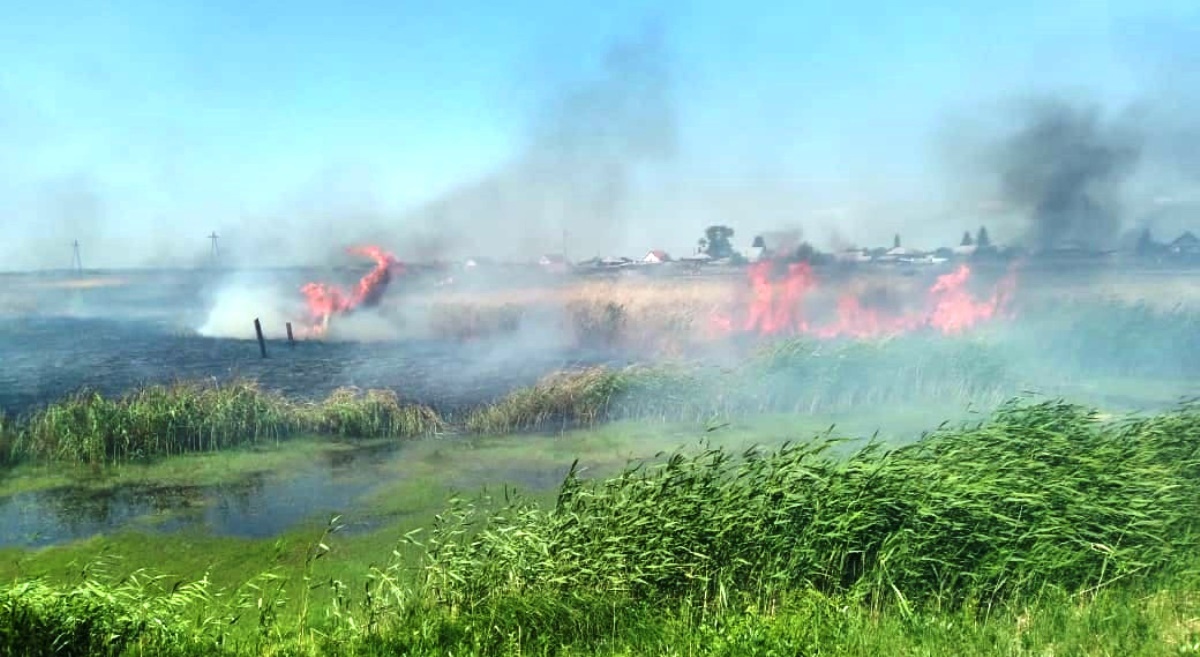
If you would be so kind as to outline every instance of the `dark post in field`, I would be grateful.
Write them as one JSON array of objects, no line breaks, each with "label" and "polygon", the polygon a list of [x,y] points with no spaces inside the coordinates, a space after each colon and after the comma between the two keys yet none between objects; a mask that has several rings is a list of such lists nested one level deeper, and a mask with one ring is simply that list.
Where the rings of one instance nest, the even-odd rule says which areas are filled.
[{"label": "dark post in field", "polygon": [[254,323],[257,338],[260,349],[261,356],[265,359],[267,356],[265,342],[259,318],[255,318]]},{"label": "dark post in field", "polygon": [[288,338],[289,347],[294,348],[294,342],[292,326],[291,322],[287,322],[286,324],[287,340]]}]

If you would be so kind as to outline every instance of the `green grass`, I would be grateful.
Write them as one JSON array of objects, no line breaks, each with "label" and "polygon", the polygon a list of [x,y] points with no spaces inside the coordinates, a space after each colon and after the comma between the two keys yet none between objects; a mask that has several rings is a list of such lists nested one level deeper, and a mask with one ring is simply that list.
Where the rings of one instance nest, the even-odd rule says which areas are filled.
[{"label": "green grass", "polygon": [[[402,529],[348,538],[312,526],[270,542],[238,543],[225,557],[242,565],[205,579],[206,553],[223,541],[201,537],[167,536],[159,550],[180,552],[175,577],[157,579],[146,572],[84,570],[65,548],[55,569],[29,569],[0,591],[0,649],[52,645],[94,655],[106,636],[130,654],[671,654],[1121,654],[1196,654],[1200,647],[1200,560],[1196,532],[1200,509],[1200,407],[1185,405],[1172,412],[1130,419],[1102,419],[1084,407],[1050,402],[1009,404],[977,425],[941,427],[916,441],[886,449],[875,444],[832,455],[833,437],[754,450],[736,443],[682,452],[587,480],[571,476],[553,496],[457,499],[432,518],[411,517]],[[253,574],[266,555],[274,553],[279,567]],[[397,496],[424,494],[416,477]],[[121,545],[137,550],[138,535],[127,535]],[[619,444],[615,433],[596,445]],[[494,451],[481,460],[500,463]]]},{"label": "green grass", "polygon": [[[119,586],[81,585],[67,589],[29,583],[0,592],[0,651],[13,655],[203,655],[318,654],[341,655],[731,655],[827,655],[867,657],[878,655],[1108,655],[1151,656],[1200,654],[1200,601],[1191,582],[1116,588],[1081,597],[1051,592],[1033,599],[994,606],[877,613],[845,599],[810,592],[797,594],[773,609],[750,608],[721,616],[701,615],[691,608],[614,607],[599,601],[591,607],[557,614],[558,631],[551,636],[532,633],[528,618],[552,613],[553,602],[532,600],[500,607],[490,616],[410,613],[403,631],[373,631],[363,626],[355,638],[319,636],[305,639],[272,630],[270,582],[214,600],[210,587],[192,585],[167,593],[146,577]],[[239,641],[218,642],[221,621],[235,615],[266,627],[259,635]],[[202,630],[184,610],[199,602],[213,606],[214,615]],[[256,603],[263,592],[264,608]]]},{"label": "green grass", "polygon": [[94,464],[130,462],[171,455],[264,445],[300,435],[323,435],[339,437],[406,438],[430,435],[442,428],[444,422],[428,407],[400,404],[393,392],[340,389],[319,403],[298,403],[261,389],[251,380],[226,383],[187,382],[144,387],[114,399],[93,392],[83,393],[50,405],[22,421],[0,426],[0,446],[7,444],[8,462],[37,462],[60,461]]},{"label": "green grass", "polygon": [[[1134,423],[1106,426],[1080,407],[1048,403],[1007,407],[976,429],[940,429],[918,442],[886,452],[875,443],[842,460],[826,457],[829,441],[787,445],[773,451],[735,455],[719,448],[688,456],[677,454],[657,470],[632,470],[594,486],[569,477],[553,510],[516,504],[494,513],[466,504],[451,509],[429,539],[437,600],[453,605],[468,605],[503,593],[569,595],[584,591],[658,601],[664,597],[718,605],[738,591],[764,595],[803,587],[891,602],[912,598],[960,601],[963,596],[989,600],[1036,591],[1049,584],[1069,588],[1098,587],[1138,571],[1158,568],[1191,539],[1200,482],[1195,479],[1200,415],[1194,407]],[[455,540],[477,526],[488,527],[468,541]]]},{"label": "green grass", "polygon": [[1059,368],[1089,375],[1185,378],[1200,376],[1200,350],[1194,347],[1194,337],[1200,330],[1200,313],[1179,306],[1173,309],[1161,309],[1146,303],[1131,303],[1084,301],[1060,301],[1051,306],[1035,306],[1027,309],[1033,320],[1019,322],[1009,336],[1015,348],[1052,354]]},{"label": "green grass", "polygon": [[201,487],[239,483],[258,473],[281,473],[294,472],[309,466],[314,461],[333,452],[347,452],[381,445],[391,442],[386,439],[342,441],[325,436],[301,436],[287,441],[285,445],[266,444],[250,445],[220,451],[177,454],[170,457],[126,463],[111,463],[99,465],[64,462],[27,462],[18,464],[0,472],[0,497],[64,487],[81,488],[96,492],[110,491],[129,486]]}]

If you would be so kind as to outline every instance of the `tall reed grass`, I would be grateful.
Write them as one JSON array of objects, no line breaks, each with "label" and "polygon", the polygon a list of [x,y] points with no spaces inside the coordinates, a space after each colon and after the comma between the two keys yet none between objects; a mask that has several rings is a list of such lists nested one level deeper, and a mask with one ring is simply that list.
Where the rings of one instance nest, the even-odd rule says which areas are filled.
[{"label": "tall reed grass", "polygon": [[619,368],[596,367],[553,373],[529,388],[518,390],[467,415],[464,424],[468,431],[479,433],[504,433],[586,426],[603,421],[635,418],[668,421],[701,421],[715,416],[734,416],[765,412],[820,413],[844,411],[869,405],[932,400],[947,403],[993,407],[1021,389],[1021,379],[988,343],[911,338],[869,342],[823,342],[801,339],[775,342],[749,353],[738,366],[722,368],[699,364],[641,365]]},{"label": "tall reed grass", "polygon": [[1049,402],[1031,405],[1005,405],[992,419],[973,428],[936,430],[916,444],[888,451],[876,443],[843,460],[826,455],[834,439],[736,455],[717,449],[694,455],[675,454],[659,469],[633,468],[606,482],[585,483],[570,473],[552,510],[519,503],[491,513],[465,502],[447,512],[429,538],[424,583],[439,604],[469,610],[500,596],[614,595],[668,606],[679,602],[717,608],[745,603],[771,604],[784,592],[804,587],[884,605],[949,604],[1035,594],[1048,586],[1073,591],[1101,588],[1128,576],[1160,570],[1180,551],[1195,548],[1200,481],[1194,436],[1200,435],[1200,407],[1192,406],[1145,421],[1104,424],[1083,407]]},{"label": "tall reed grass", "polygon": [[[421,306],[432,336],[468,339],[511,334],[533,326],[556,335],[569,336],[575,345],[614,347],[646,353],[679,355],[726,338],[727,331],[717,330],[713,320],[715,314],[734,318],[736,324],[748,314],[749,286],[742,277],[720,278],[612,281],[588,281],[551,289],[444,293],[423,301],[411,301]],[[1064,363],[1085,370],[1126,373],[1154,370],[1200,374],[1200,349],[1184,345],[1200,326],[1200,313],[1196,304],[1165,305],[1164,299],[1182,299],[1181,295],[1162,297],[1150,286],[1120,298],[1098,296],[1094,290],[1083,296],[1054,291],[1061,281],[1020,294],[1014,320],[995,320],[988,325],[1023,334],[1044,354],[1061,356]],[[875,286],[885,287],[903,298],[921,299],[924,287],[886,272],[831,283],[827,293],[854,294]]]},{"label": "tall reed grass", "polygon": [[14,462],[16,458],[15,452],[14,454],[16,430],[13,423],[3,411],[0,411],[0,466],[7,466]]},{"label": "tall reed grass", "polygon": [[331,526],[317,539],[300,573],[266,573],[232,591],[213,590],[206,577],[183,585],[141,573],[117,582],[88,574],[78,583],[21,582],[0,586],[0,650],[5,654],[583,655],[894,654],[1200,654],[1198,525],[1200,408],[1193,404],[1150,417],[1105,421],[1089,408],[1058,402],[1012,402],[979,424],[935,429],[917,443],[890,450],[873,443],[843,458],[830,455],[837,436],[741,454],[712,449],[676,453],[657,466],[634,467],[602,481],[583,480],[573,468],[549,507],[522,500],[456,500],[422,536],[411,532],[400,543],[421,548],[418,564],[405,560],[403,548],[358,582],[316,578],[311,564],[332,553]]},{"label": "tall reed grass", "polygon": [[1200,344],[1194,337],[1200,333],[1200,313],[1183,307],[1163,308],[1147,302],[1131,303],[1105,303],[1076,301],[1055,304],[1053,308],[1034,306],[1027,311],[1033,314],[1033,321],[1019,323],[1012,336],[1015,349],[1051,355],[1058,366],[1073,372],[1128,376],[1200,377]]},{"label": "tall reed grass", "polygon": [[407,438],[431,434],[443,426],[438,416],[428,407],[400,403],[392,392],[339,389],[320,403],[295,403],[248,380],[225,383],[188,382],[144,387],[114,399],[92,392],[81,393],[50,406],[0,431],[12,445],[12,459],[61,460],[89,463],[123,462],[189,452],[210,451],[269,443],[301,434],[391,438]]}]

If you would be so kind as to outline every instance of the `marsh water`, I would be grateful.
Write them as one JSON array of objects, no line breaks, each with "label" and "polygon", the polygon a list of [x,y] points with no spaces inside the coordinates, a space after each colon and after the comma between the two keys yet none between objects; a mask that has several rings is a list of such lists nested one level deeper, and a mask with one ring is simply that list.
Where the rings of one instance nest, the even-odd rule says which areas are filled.
[{"label": "marsh water", "polygon": [[334,446],[304,461],[291,461],[285,470],[257,470],[217,484],[185,485],[152,482],[104,485],[104,474],[92,475],[80,470],[73,484],[0,496],[0,546],[38,547],[69,542],[125,530],[156,532],[201,532],[213,535],[258,538],[276,536],[304,523],[320,523],[337,513],[346,532],[369,530],[424,509],[397,510],[393,505],[373,503],[370,497],[404,481],[429,482],[421,473],[439,467],[445,471],[432,494],[457,490],[476,493],[486,484],[509,485],[529,491],[551,490],[562,482],[569,464],[520,464],[460,462],[452,468],[441,461],[468,448],[462,445],[390,444],[361,447]]}]

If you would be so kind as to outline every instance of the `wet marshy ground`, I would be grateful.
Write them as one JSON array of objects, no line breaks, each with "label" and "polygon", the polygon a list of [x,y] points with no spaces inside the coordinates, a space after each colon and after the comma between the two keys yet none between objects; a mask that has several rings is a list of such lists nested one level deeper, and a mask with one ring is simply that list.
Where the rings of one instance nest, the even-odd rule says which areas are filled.
[{"label": "wet marshy ground", "polygon": [[[184,485],[145,483],[99,486],[82,476],[77,484],[0,496],[0,547],[38,547],[64,543],[129,529],[151,532],[198,531],[217,536],[265,538],[279,535],[305,522],[319,522],[337,513],[345,531],[367,531],[396,520],[403,513],[370,497],[398,481],[415,480],[424,467],[435,467],[443,452],[415,446],[390,444],[324,451],[305,464],[282,471],[256,471],[228,482],[210,485]],[[480,463],[445,468],[454,472],[440,481],[440,491],[478,491],[483,482],[516,486],[526,490],[551,490],[560,484],[568,469],[567,465]],[[444,448],[453,451],[458,446],[451,444]]]}]

